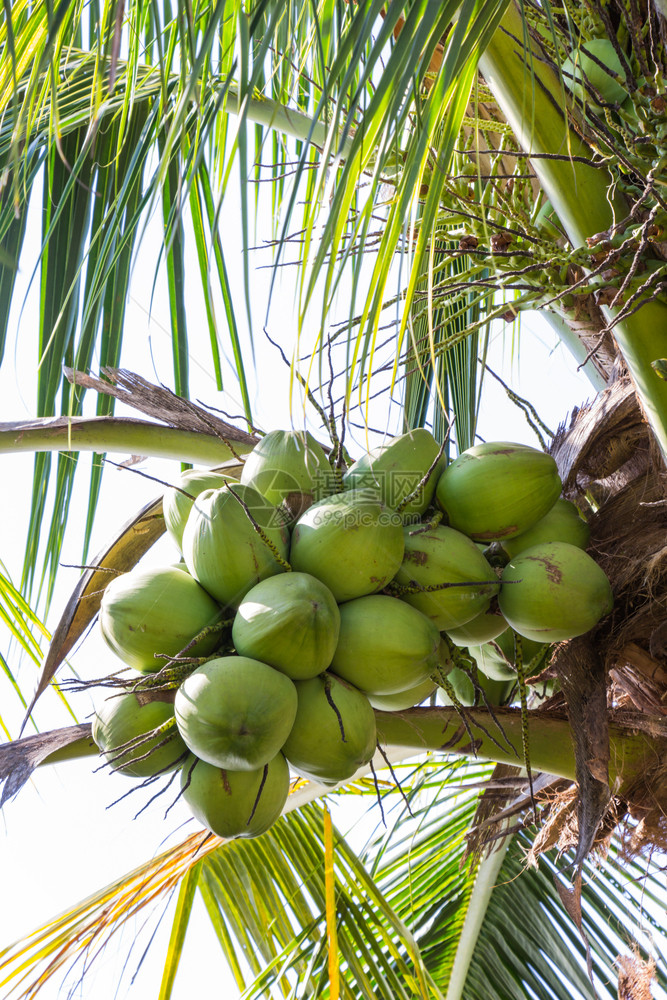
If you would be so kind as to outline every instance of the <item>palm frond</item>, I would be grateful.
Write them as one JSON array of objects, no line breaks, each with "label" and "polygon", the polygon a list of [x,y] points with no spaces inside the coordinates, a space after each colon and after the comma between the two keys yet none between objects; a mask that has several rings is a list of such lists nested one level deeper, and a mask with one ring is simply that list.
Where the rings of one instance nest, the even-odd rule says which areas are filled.
[{"label": "palm frond", "polygon": [[[478,322],[491,308],[493,295],[480,296],[474,292],[467,295],[467,303],[455,304],[449,299],[434,294],[434,271],[438,271],[438,280],[442,283],[444,268],[454,277],[466,272],[466,261],[461,255],[446,257],[434,243],[430,251],[423,261],[424,278],[416,288],[415,301],[426,298],[427,308],[419,311],[411,325],[410,338],[404,363],[404,422],[406,428],[424,425],[430,418],[436,440],[445,441],[445,454],[449,457],[451,431],[460,452],[474,445],[484,371],[479,362],[486,354],[490,327],[479,327]],[[445,348],[449,339],[453,342],[450,349]]]},{"label": "palm frond", "polygon": [[[223,920],[227,928],[242,944],[244,957],[258,978],[245,988],[244,997],[278,996],[281,980],[288,972],[293,983],[296,975],[296,996],[328,996],[329,938],[326,911],[324,820],[322,808],[313,804],[279,821],[264,841],[231,844],[229,851],[215,856],[202,872],[202,889],[217,926]],[[333,877],[335,881],[336,929],[341,996],[422,997],[440,997],[424,967],[411,935],[378,891],[359,860],[340,835],[336,833],[333,854]]]},{"label": "palm frond", "polygon": [[[259,839],[224,842],[203,833],[194,835],[2,953],[0,964],[7,997],[32,995],[30,990],[83,953],[92,958],[125,922],[179,888],[160,995],[165,1000],[171,995],[196,890],[200,891],[222,950],[243,997],[330,997],[331,914],[327,915],[327,887],[334,884],[340,996],[358,1000],[369,996],[518,998],[535,995],[559,999],[592,997],[581,937],[563,908],[554,885],[558,870],[554,859],[542,860],[539,871],[525,870],[523,857],[531,839],[527,831],[511,837],[498,856],[491,856],[491,875],[485,876],[485,861],[462,864],[468,828],[489,766],[432,761],[396,766],[404,794],[397,794],[394,780],[380,772],[377,786],[366,780],[349,786],[345,798],[362,829],[345,839],[335,830],[328,848],[324,806],[295,795],[288,814]],[[584,923],[591,945],[598,994],[611,1000],[617,955],[630,951],[634,935],[644,954],[657,958],[659,988],[667,986],[660,907],[664,896],[659,870],[640,861],[626,862],[615,842],[607,860],[590,865],[584,889]],[[385,827],[368,835],[367,803],[380,794]],[[467,953],[465,972],[455,988],[451,978],[458,954]],[[326,797],[336,815],[351,817],[338,811],[338,793]],[[368,840],[354,851],[352,841]],[[481,909],[471,921],[472,907]]]},{"label": "palm frond", "polygon": [[[0,651],[0,668],[17,702],[13,707],[11,701],[5,702],[6,708],[0,716],[0,727],[6,738],[10,739],[15,728],[10,715],[18,710],[25,712],[28,708],[28,686],[34,688],[44,656],[43,648],[51,639],[50,633],[41,619],[12,581],[5,566],[0,562],[0,633],[2,637],[2,647]],[[35,669],[27,683],[25,677],[20,677],[20,668],[27,659]],[[64,693],[59,691],[57,695],[72,718],[76,717]],[[37,728],[34,718],[31,723]]]}]

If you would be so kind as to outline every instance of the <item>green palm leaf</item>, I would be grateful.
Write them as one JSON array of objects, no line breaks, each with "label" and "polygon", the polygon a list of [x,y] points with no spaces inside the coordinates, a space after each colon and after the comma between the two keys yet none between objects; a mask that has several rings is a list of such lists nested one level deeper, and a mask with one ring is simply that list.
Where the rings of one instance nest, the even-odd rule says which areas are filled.
[{"label": "green palm leaf", "polygon": [[[51,640],[51,635],[43,622],[12,581],[5,566],[0,561],[0,627],[2,631],[3,649],[0,653],[0,668],[9,684],[9,689],[16,698],[24,713],[28,707],[28,699],[37,683],[39,670],[44,659],[44,646]],[[10,721],[10,713],[17,708],[8,701],[0,717],[0,728],[8,740],[12,738],[12,731],[16,728]],[[36,670],[30,673],[28,682],[21,674],[20,668],[27,659]],[[57,691],[58,697],[75,721],[76,717],[64,693]],[[37,728],[36,721],[31,719],[33,726]]]},{"label": "green palm leaf", "polygon": [[[357,851],[335,831],[331,860],[335,891],[340,995],[360,1000],[368,996],[524,999],[529,993],[559,1000],[574,996],[593,997],[580,936],[561,905],[553,880],[557,870],[554,860],[542,860],[540,870],[524,870],[524,853],[531,840],[525,833],[510,838],[499,854],[486,861],[462,864],[466,833],[478,802],[480,780],[489,774],[489,766],[426,763],[398,767],[407,801],[383,780],[379,786],[387,827]],[[244,997],[328,997],[330,932],[326,908],[327,854],[323,806],[313,802],[288,813],[260,839],[224,842],[199,833],[105,889],[1,954],[2,981],[8,1000],[31,983],[44,982],[84,949],[92,955],[127,921],[180,886],[160,995],[170,997],[196,890],[200,891],[223,953]],[[629,948],[628,929],[635,928],[651,954],[664,954],[664,929],[653,908],[662,895],[659,873],[647,871],[641,862],[625,863],[615,842],[599,876],[587,879],[584,890],[585,928],[590,940],[599,996],[611,999],[616,957]],[[360,818],[377,794],[371,782],[349,787]],[[454,986],[452,974],[462,952],[467,956]],[[660,961],[657,982],[667,986],[666,970]],[[337,813],[337,794],[329,799]]]}]

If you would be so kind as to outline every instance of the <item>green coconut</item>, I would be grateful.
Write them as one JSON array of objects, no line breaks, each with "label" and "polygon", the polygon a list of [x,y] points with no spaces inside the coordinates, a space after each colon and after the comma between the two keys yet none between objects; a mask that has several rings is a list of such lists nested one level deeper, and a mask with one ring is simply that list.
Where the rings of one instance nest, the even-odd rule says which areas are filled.
[{"label": "green coconut", "polygon": [[421,483],[438,456],[440,447],[431,433],[423,428],[417,428],[369,452],[352,465],[343,478],[345,489],[368,489],[376,493],[381,503],[394,510],[402,505],[406,497],[417,490],[417,495],[402,507],[401,512],[405,519],[413,518],[423,513],[432,502],[437,481],[444,464],[444,458],[435,468],[426,482]]},{"label": "green coconut", "polygon": [[[628,95],[626,88],[613,77],[617,76],[623,79],[625,75],[620,60],[611,40],[607,38],[597,38],[585,42],[562,63],[562,73],[564,82],[579,103],[597,103],[584,84],[587,83],[597,91],[606,103],[623,103]],[[595,60],[599,60],[604,65],[600,65]]]},{"label": "green coconut", "polygon": [[311,506],[296,523],[293,533],[289,559],[293,570],[313,575],[325,583],[339,603],[380,591],[393,578],[402,563],[404,544],[402,523],[399,516],[363,492],[351,491],[331,496]]},{"label": "green coconut", "polygon": [[193,504],[198,496],[206,490],[222,488],[226,482],[237,482],[236,477],[228,476],[209,470],[188,470],[182,473],[177,483],[165,492],[163,499],[163,511],[166,529],[180,550],[182,545],[183,532]]},{"label": "green coconut", "polygon": [[[508,627],[501,635],[488,644],[513,665],[516,660],[517,635],[514,630]],[[544,642],[536,641],[521,637],[521,651],[522,661],[525,667],[540,654],[544,655],[547,650]]]},{"label": "green coconut", "polygon": [[249,838],[258,836],[266,831],[281,815],[289,790],[289,769],[283,754],[278,754],[260,769],[237,771],[217,767],[190,756],[183,767],[181,780],[182,796],[197,820],[219,837],[228,838]]},{"label": "green coconut", "polygon": [[[106,699],[96,712],[92,724],[92,738],[114,771],[133,777],[147,777],[172,771],[180,764],[188,751],[175,726],[173,704],[162,700],[149,700],[146,693],[133,693],[129,692]],[[169,729],[152,735],[157,730],[169,722],[173,723]]]},{"label": "green coconut", "polygon": [[251,486],[229,484],[221,489],[202,493],[193,507],[183,534],[183,554],[190,573],[211,594],[222,604],[236,609],[249,590],[261,580],[284,571],[284,567],[279,560],[287,558],[289,537],[280,511]]},{"label": "green coconut", "polygon": [[[475,689],[471,679],[463,669],[454,666],[449,672],[447,676],[447,681],[451,686],[458,701],[465,706],[472,706],[474,702]],[[444,688],[438,687],[436,696],[436,700],[440,705],[447,706],[451,706],[455,703]]]},{"label": "green coconut", "polygon": [[536,545],[556,541],[566,542],[583,549],[587,546],[590,535],[590,528],[580,515],[576,505],[564,499],[558,499],[545,516],[529,529],[511,539],[507,539],[500,543],[508,558],[513,558],[521,552]]},{"label": "green coconut", "polygon": [[433,621],[440,631],[460,627],[488,610],[491,598],[499,591],[499,582],[493,570],[475,544],[469,538],[452,528],[439,525],[426,531],[406,528],[405,535],[405,552],[403,561],[394,582],[402,588],[401,599],[416,608]]},{"label": "green coconut", "polygon": [[251,589],[239,606],[232,628],[232,639],[238,654],[263,661],[295,680],[307,679],[322,673],[330,664],[337,644],[340,624],[340,613],[333,594],[322,582],[310,574],[291,572],[268,578]]},{"label": "green coconut", "polygon": [[296,682],[298,697],[298,707],[293,727],[283,747],[283,752],[296,772],[305,777],[325,783],[336,783],[347,779],[372,758],[376,747],[376,732],[374,712],[366,696],[342,680],[328,673],[308,680]]},{"label": "green coconut", "polygon": [[214,651],[220,640],[220,633],[213,631],[190,646],[191,641],[204,629],[220,620],[221,612],[220,605],[187,573],[176,566],[154,569],[136,569],[115,578],[106,587],[100,606],[99,620],[102,636],[109,647],[129,666],[143,672],[159,671],[165,664],[165,657],[174,657],[187,647],[186,656],[206,656]]},{"label": "green coconut", "polygon": [[292,680],[269,665],[248,657],[226,656],[208,661],[186,678],[177,691],[174,706],[176,721],[182,737],[189,749],[199,758],[218,767],[233,770],[252,770],[264,765],[276,755],[290,732],[297,711],[297,693]]},{"label": "green coconut", "polygon": [[332,467],[322,447],[308,431],[295,431],[273,430],[264,436],[246,458],[241,477],[241,482],[256,489],[276,506],[284,506],[290,520],[295,519],[314,502],[334,491],[334,483]]},{"label": "green coconut", "polygon": [[512,679],[516,680],[517,674],[516,669],[504,657],[497,655],[497,651],[492,648],[491,644],[484,644],[480,646],[469,646],[469,654],[474,657],[478,667],[485,675],[492,679],[499,681],[507,681]]},{"label": "green coconut", "polygon": [[370,595],[344,603],[340,609],[340,635],[330,667],[332,672],[346,680],[366,694],[388,695],[403,691],[425,681],[439,664],[440,633],[436,625],[418,610],[394,597],[382,595]]},{"label": "green coconut", "polygon": [[[502,634],[491,641],[481,645],[469,647],[469,652],[475,659],[480,669],[488,676],[497,680],[508,680],[517,678],[515,649],[516,633],[512,628],[507,628]],[[521,653],[524,670],[539,654],[543,654],[534,664],[532,669],[536,669],[539,665],[543,656],[546,652],[545,644],[521,637]]]},{"label": "green coconut", "polygon": [[521,553],[509,563],[503,572],[499,604],[505,618],[520,635],[532,640],[549,643],[570,639],[588,632],[611,610],[613,603],[611,586],[604,572],[586,552],[566,542],[553,542],[536,546]]},{"label": "green coconut", "polygon": [[477,541],[486,542],[511,538],[529,529],[549,511],[559,496],[562,486],[554,459],[548,454],[524,445],[504,442],[489,442],[472,447],[464,452],[443,471],[436,488],[437,503],[447,515],[450,525]]},{"label": "green coconut", "polygon": [[437,689],[437,684],[428,677],[426,680],[404,691],[392,694],[382,695],[368,694],[368,700],[373,708],[381,711],[390,712],[401,711],[419,705],[432,695]]},{"label": "green coconut", "polygon": [[[514,685],[512,681],[498,680],[487,677],[482,671],[478,670],[477,684],[483,690],[489,705],[498,706],[504,704],[509,697]],[[470,707],[475,703],[475,689],[472,681],[466,672],[459,668],[452,668],[447,677],[461,706]],[[443,688],[439,688],[436,697],[437,702],[444,706],[452,706],[454,702]],[[484,705],[484,701],[479,694],[478,704]]]},{"label": "green coconut", "polygon": [[447,635],[455,645],[462,647],[482,644],[494,639],[507,629],[507,623],[500,613],[488,611],[481,614],[464,625],[447,630]]}]

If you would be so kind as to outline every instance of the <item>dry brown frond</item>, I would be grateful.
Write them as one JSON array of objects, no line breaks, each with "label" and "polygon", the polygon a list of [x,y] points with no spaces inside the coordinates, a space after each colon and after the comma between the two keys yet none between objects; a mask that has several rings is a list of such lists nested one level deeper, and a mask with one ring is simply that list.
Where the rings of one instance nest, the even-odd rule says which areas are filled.
[{"label": "dry brown frond", "polygon": [[652,1000],[653,996],[651,985],[656,977],[656,966],[654,961],[651,957],[644,961],[635,946],[631,955],[619,956],[617,962],[619,968],[618,987],[618,1000]]}]

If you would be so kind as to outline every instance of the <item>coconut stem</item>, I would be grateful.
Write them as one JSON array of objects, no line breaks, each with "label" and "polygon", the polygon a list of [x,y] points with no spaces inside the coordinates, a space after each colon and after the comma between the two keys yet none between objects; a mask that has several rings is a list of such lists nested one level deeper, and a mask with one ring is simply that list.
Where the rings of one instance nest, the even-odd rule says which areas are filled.
[{"label": "coconut stem", "polygon": [[[180,768],[174,769],[167,783],[149,798],[139,810],[135,814],[133,818],[135,820],[158,798],[167,793],[172,784],[179,774]],[[166,767],[150,778],[145,780],[140,787],[145,788],[161,777],[166,773]],[[187,756],[187,750],[178,758],[178,762],[184,762]]]},{"label": "coconut stem", "polygon": [[[109,748],[104,751],[107,761],[112,766],[132,754],[134,750],[167,734],[165,738],[153,745],[143,754],[137,757],[131,756],[124,763],[129,764],[135,764],[148,758],[156,750],[170,741],[175,736],[176,718],[170,718],[154,729],[131,739],[125,743]],[[124,766],[122,762],[119,766]]]},{"label": "coconut stem", "polygon": [[[445,672],[437,669],[431,676],[446,693],[450,699],[469,735],[472,755],[477,756],[476,742],[468,720],[468,708],[463,706]],[[476,704],[480,695],[492,721],[497,727],[507,744],[511,746],[502,726],[497,717],[492,706],[488,700],[485,692],[478,680],[476,663],[472,665],[472,670],[457,659],[456,664],[458,668],[463,670],[472,682],[475,693],[475,702]],[[485,726],[479,720],[476,726],[484,732],[486,737],[502,751],[505,749]],[[447,641],[451,643],[447,636]]]},{"label": "coconut stem", "polygon": [[146,690],[172,690],[179,687],[188,676],[199,666],[206,662],[211,657],[188,658],[184,663],[172,657],[166,657],[166,654],[154,654],[157,656],[164,656],[167,661],[161,669],[151,674],[144,675],[136,680],[133,684],[127,685],[127,689],[133,693]]},{"label": "coconut stem", "polygon": [[483,581],[474,581],[448,582],[431,585],[424,585],[418,584],[414,581],[410,584],[399,584],[393,581],[385,588],[385,592],[398,596],[434,592],[455,587],[497,587],[497,583],[489,580]]},{"label": "coconut stem", "polygon": [[[507,743],[509,744],[505,733],[503,727],[496,714],[495,707],[489,699],[483,685],[480,683],[478,667],[476,661],[470,657],[470,665],[463,668],[470,678],[473,684],[475,695],[474,701],[475,707],[479,707],[481,701],[488,712],[493,722],[502,734]],[[496,745],[500,746],[491,733],[486,733]]]},{"label": "coconut stem", "polygon": [[[215,436],[204,431],[185,431],[131,418],[92,417],[38,418],[21,424],[0,424],[0,452],[94,451],[100,453],[109,452],[130,453],[209,465],[217,465],[229,460],[232,456],[228,448]],[[255,442],[249,439],[248,443],[234,442],[236,451],[245,453],[251,450]]]},{"label": "coconut stem", "polygon": [[[162,768],[154,774],[146,777],[137,784],[133,784],[131,788],[108,805],[107,809],[111,808],[138,791],[147,788],[161,779],[174,765],[170,765]],[[169,788],[178,773],[178,769],[175,769],[166,785],[158,792],[149,799],[133,817],[135,819],[160,795],[165,793]],[[174,761],[174,764],[178,764],[187,758],[187,751]]]},{"label": "coconut stem", "polygon": [[378,804],[380,811],[382,824],[386,828],[387,827],[381,793],[375,769],[372,758],[369,763],[371,773]]},{"label": "coconut stem", "polygon": [[326,699],[328,703],[335,713],[337,718],[343,744],[347,742],[342,717],[333,699],[331,692],[331,681],[329,677],[325,676],[324,679],[324,691]]},{"label": "coconut stem", "polygon": [[249,826],[254,816],[260,800],[268,775],[268,763],[264,765],[262,777],[258,791],[254,802],[253,807],[247,822],[245,826]]},{"label": "coconut stem", "polygon": [[410,536],[421,534],[433,530],[443,521],[444,514],[441,510],[436,510],[428,521],[421,524],[409,532]]},{"label": "coconut stem", "polygon": [[471,665],[477,663],[474,659],[467,651],[467,647],[459,647],[454,643],[446,632],[441,632],[441,640],[438,652],[439,654],[441,665],[447,667],[447,672],[454,667],[466,670],[469,674]]},{"label": "coconut stem", "polygon": [[225,487],[234,497],[243,509],[251,524],[272,553],[276,561],[285,572],[291,572],[293,567],[282,557],[274,543],[270,540],[261,527],[253,517],[248,506],[227,482]]},{"label": "coconut stem", "polygon": [[[180,793],[176,800],[177,801],[189,787],[191,784],[193,771],[199,762],[199,759],[195,757],[191,765],[189,766],[185,780],[182,785]],[[175,805],[175,802],[171,805]]]},{"label": "coconut stem", "polygon": [[409,815],[413,817],[414,815],[411,808],[410,802],[394,769],[391,760],[379,742],[376,742],[376,747],[378,752],[382,758],[398,788],[406,806]]},{"label": "coconut stem", "polygon": [[164,670],[169,667],[182,665],[188,668],[188,672],[182,675],[176,674],[179,685],[191,671],[193,667],[197,667],[219,653],[215,653],[206,657],[186,657],[187,652],[203,639],[217,632],[222,632],[233,624],[234,618],[226,618],[208,625],[199,631],[175,656],[159,653],[154,654],[156,659],[165,659],[164,665],[156,676],[161,676]]},{"label": "coconut stem", "polygon": [[[462,726],[456,708],[435,707],[415,708],[392,713],[375,710],[378,740],[386,749],[391,748],[394,760],[398,751],[404,757],[430,752],[459,754],[468,756],[472,753],[469,735]],[[622,794],[637,783],[644,784],[646,775],[667,752],[667,741],[611,721],[610,726],[610,783],[614,794]],[[575,757],[569,722],[565,714],[558,715],[552,710],[532,709],[526,716],[531,749],[531,764],[534,770],[564,777],[571,781],[576,781]],[[501,706],[495,710],[508,743],[508,749],[500,748],[478,726],[490,718],[488,711],[482,708],[466,709],[466,715],[473,734],[478,756],[491,761],[516,765],[518,749],[521,745],[522,720],[520,710]],[[99,750],[88,734],[79,739],[52,752],[39,762],[38,767],[99,754]],[[196,758],[188,771],[188,776],[197,763]],[[323,787],[319,794],[325,794],[330,790]],[[294,805],[300,800],[296,797],[292,801]],[[187,776],[184,787],[190,783]]]},{"label": "coconut stem", "polygon": [[473,752],[476,756],[474,737],[466,716],[464,708],[457,695],[452,684],[444,673],[437,668],[432,675],[432,678],[446,693],[463,724],[470,739],[470,745],[473,749]]},{"label": "coconut stem", "polygon": [[[379,738],[385,745],[409,748],[416,754],[432,751],[470,755],[472,751],[468,734],[461,725],[456,708],[416,708],[394,713],[375,712]],[[547,712],[537,709],[527,713],[532,769],[576,780],[575,756],[569,724],[565,715],[559,717],[551,710]],[[610,783],[615,792],[627,787],[644,775],[650,763],[654,763],[664,744],[656,745],[656,740],[643,733],[610,723]],[[499,748],[481,728],[489,717],[488,711],[480,708],[466,709],[466,715],[474,736],[477,755],[482,758],[516,766],[521,746],[522,721],[519,709],[500,707],[494,711],[501,722],[509,749]]]},{"label": "coconut stem", "polygon": [[521,730],[523,759],[529,784],[533,817],[537,822],[537,806],[535,801],[529,747],[528,713],[526,679],[526,673],[523,661],[522,644],[522,639],[519,633],[514,633],[514,645],[515,649],[514,662],[517,673],[521,713]]},{"label": "coconut stem", "polygon": [[[410,502],[420,499],[429,481],[441,459],[449,436],[448,432],[435,458],[422,478],[411,492],[407,494],[401,502],[396,508],[396,513],[400,514]],[[439,521],[442,517],[442,511],[440,514]]]}]

